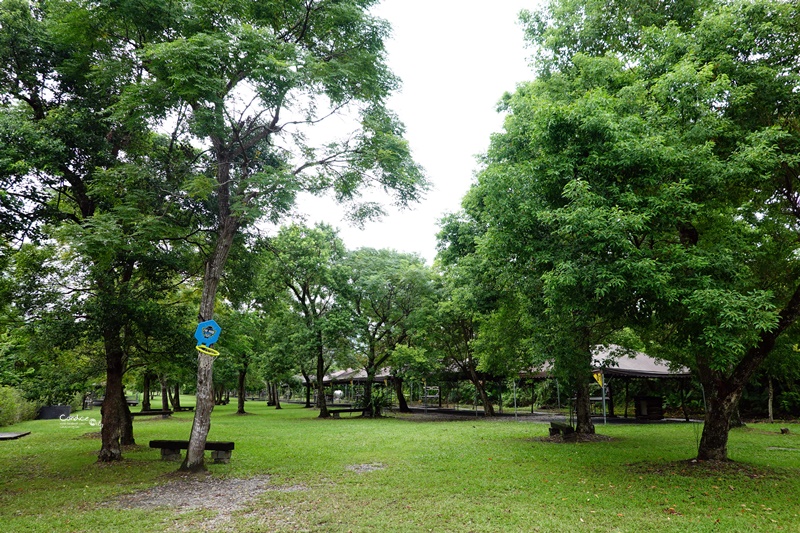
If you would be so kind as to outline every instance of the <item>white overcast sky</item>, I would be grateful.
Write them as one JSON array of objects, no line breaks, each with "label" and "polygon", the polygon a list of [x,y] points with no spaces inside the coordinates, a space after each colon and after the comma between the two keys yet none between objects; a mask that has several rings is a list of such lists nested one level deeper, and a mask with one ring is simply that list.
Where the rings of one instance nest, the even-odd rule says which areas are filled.
[{"label": "white overcast sky", "polygon": [[384,0],[373,12],[392,23],[392,37],[387,43],[389,67],[402,79],[402,90],[391,98],[389,105],[406,125],[406,135],[416,161],[423,166],[433,187],[424,201],[401,213],[390,207],[390,214],[379,221],[368,223],[363,230],[350,226],[332,203],[312,198],[303,199],[298,207],[309,216],[310,222],[323,221],[338,227],[348,249],[363,247],[390,248],[403,252],[416,252],[431,263],[435,255],[437,221],[446,213],[458,210],[463,196],[472,182],[477,165],[475,156],[487,150],[490,134],[502,130],[502,117],[495,109],[504,91],[512,92],[518,83],[533,78],[529,62],[531,50],[525,47],[518,15],[521,9],[536,9],[537,0],[495,0],[491,2],[472,0]]}]

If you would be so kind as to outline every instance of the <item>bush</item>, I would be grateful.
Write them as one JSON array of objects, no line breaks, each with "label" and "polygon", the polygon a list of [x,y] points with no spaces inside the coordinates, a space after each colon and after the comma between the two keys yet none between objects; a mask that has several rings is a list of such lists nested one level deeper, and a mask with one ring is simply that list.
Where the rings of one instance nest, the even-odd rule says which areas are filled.
[{"label": "bush", "polygon": [[72,398],[68,405],[70,405],[73,413],[79,411],[83,409],[84,399],[84,393],[75,393]]},{"label": "bush", "polygon": [[33,402],[26,400],[19,391],[11,387],[0,387],[0,427],[14,424],[19,422],[36,418],[39,408],[39,406]]},{"label": "bush", "polygon": [[386,387],[380,386],[374,386],[372,390],[371,399],[371,406],[365,405],[363,398],[360,399],[354,403],[355,407],[366,409],[370,407],[373,412],[378,412],[391,407],[391,392]]},{"label": "bush", "polygon": [[800,411],[800,393],[791,391],[787,391],[780,394],[778,401],[781,410],[787,414],[796,416]]}]

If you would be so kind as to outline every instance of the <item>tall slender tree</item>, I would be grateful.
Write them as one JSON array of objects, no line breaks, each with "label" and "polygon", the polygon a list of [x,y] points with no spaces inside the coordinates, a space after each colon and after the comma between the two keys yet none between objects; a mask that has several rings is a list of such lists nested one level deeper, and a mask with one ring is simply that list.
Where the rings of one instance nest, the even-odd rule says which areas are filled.
[{"label": "tall slender tree", "polygon": [[[391,193],[402,207],[418,199],[425,185],[420,169],[412,162],[400,123],[384,106],[385,99],[398,84],[384,64],[384,39],[388,34],[388,25],[368,12],[375,0],[311,1],[303,0],[254,2],[226,0],[173,5],[180,13],[167,41],[143,47],[139,54],[148,73],[134,89],[127,92],[129,108],[160,117],[165,113],[184,124],[186,136],[202,144],[207,152],[198,162],[207,171],[190,185],[195,194],[207,200],[207,206],[214,219],[207,232],[202,298],[198,315],[200,321],[212,319],[217,291],[235,235],[258,219],[276,220],[290,209],[298,191],[332,191],[340,202],[354,202],[351,214],[356,220],[376,215],[382,210],[377,204],[356,202],[363,189],[373,185]],[[187,457],[181,468],[187,470],[203,470],[203,452],[213,406],[210,395],[213,358],[198,354],[197,404]],[[329,116],[346,114],[357,117],[356,124],[339,139],[315,145],[306,142],[304,126],[312,126]]]}]

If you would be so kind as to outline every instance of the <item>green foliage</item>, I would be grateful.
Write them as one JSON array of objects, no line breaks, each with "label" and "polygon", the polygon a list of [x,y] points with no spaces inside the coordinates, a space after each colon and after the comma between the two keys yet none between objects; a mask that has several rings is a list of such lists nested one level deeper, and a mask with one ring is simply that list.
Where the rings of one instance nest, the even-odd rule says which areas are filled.
[{"label": "green foliage", "polygon": [[342,301],[350,315],[353,329],[352,334],[354,347],[363,366],[371,371],[377,371],[390,359],[396,347],[409,341],[413,330],[418,324],[433,295],[433,279],[430,271],[419,256],[399,253],[388,249],[375,250],[366,248],[349,252],[342,266],[349,279],[339,289]]},{"label": "green foliage", "polygon": [[543,380],[534,383],[531,392],[531,400],[534,406],[539,407],[551,407],[556,405],[559,399],[555,380]]},{"label": "green foliage", "polygon": [[793,391],[787,391],[780,394],[778,398],[778,404],[783,411],[787,413],[797,413],[800,409],[800,393]]},{"label": "green foliage", "polygon": [[[384,43],[389,24],[368,14],[369,2],[349,0],[312,6],[298,1],[254,6],[246,1],[177,5],[163,21],[171,32],[143,45],[138,55],[149,75],[126,89],[116,113],[162,118],[173,110],[184,123],[184,139],[198,138],[213,148],[208,159],[203,160],[214,180],[197,177],[189,181],[192,196],[212,200],[221,220],[229,216],[243,227],[263,217],[276,222],[292,207],[299,190],[320,193],[331,189],[338,200],[351,205],[350,215],[359,220],[381,212],[374,204],[357,202],[362,190],[375,184],[394,196],[399,205],[416,201],[427,185],[419,167],[413,162],[398,119],[383,106],[384,99],[398,84],[383,62]],[[352,134],[314,146],[305,140],[305,130],[329,115],[346,113],[360,115],[360,123]],[[241,86],[255,96],[252,106],[242,100],[238,92]],[[217,13],[224,10],[226,17],[218,18]],[[284,127],[294,130],[283,136]]]},{"label": "green foliage", "polygon": [[386,409],[392,407],[392,394],[391,390],[383,386],[373,386],[370,394],[362,397],[354,403],[354,407],[363,409],[373,413],[381,413]]},{"label": "green foliage", "polygon": [[702,377],[710,398],[738,392],[798,315],[797,191],[799,133],[797,124],[800,48],[797,43],[797,3],[772,1],[715,3],[690,0],[665,4],[558,0],[522,17],[530,41],[538,47],[538,78],[504,98],[505,132],[494,136],[478,181],[463,204],[474,225],[486,230],[477,234],[475,252],[487,258],[495,276],[526,296],[535,350],[552,358],[561,378],[586,379],[591,345],[607,342],[625,327],[635,328],[648,342],[646,351],[692,367]]},{"label": "green foliage", "polygon": [[28,420],[33,420],[37,416],[39,408],[39,404],[26,399],[20,391],[14,388],[6,386],[0,386],[0,427],[7,426]]},{"label": "green foliage", "polygon": [[403,344],[399,344],[394,349],[391,356],[393,376],[399,377],[405,380],[417,381],[421,381],[435,374],[440,367],[440,362],[436,356],[438,354],[420,346],[411,346]]},{"label": "green foliage", "polygon": [[341,263],[345,254],[345,246],[332,227],[322,224],[310,228],[295,224],[281,228],[274,238],[261,244],[258,250],[261,262],[259,288],[256,298],[269,310],[264,319],[270,319],[262,360],[265,370],[281,375],[296,367],[304,374],[319,376],[320,369],[327,370],[336,360],[345,361],[349,351],[348,335],[349,331],[348,317],[342,314],[337,306],[336,295],[344,279]]}]

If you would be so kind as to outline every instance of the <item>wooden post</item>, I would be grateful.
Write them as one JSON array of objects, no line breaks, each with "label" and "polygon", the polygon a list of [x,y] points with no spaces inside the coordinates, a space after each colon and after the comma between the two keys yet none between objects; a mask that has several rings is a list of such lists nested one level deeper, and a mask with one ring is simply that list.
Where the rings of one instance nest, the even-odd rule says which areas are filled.
[{"label": "wooden post", "polygon": [[628,403],[629,399],[628,392],[628,388],[630,380],[626,378],[625,383],[625,404],[624,417],[628,419]]}]

